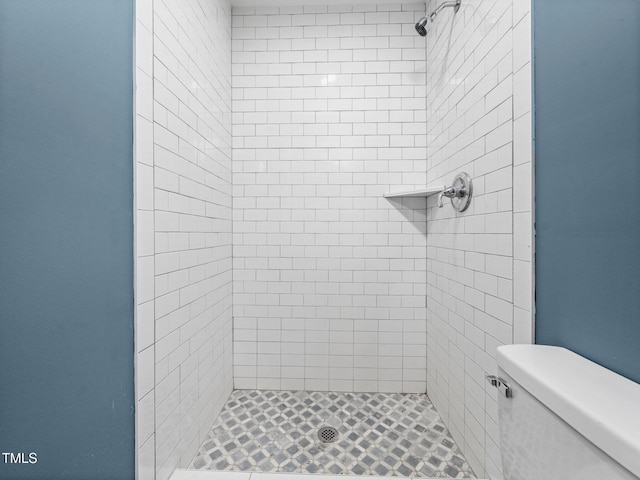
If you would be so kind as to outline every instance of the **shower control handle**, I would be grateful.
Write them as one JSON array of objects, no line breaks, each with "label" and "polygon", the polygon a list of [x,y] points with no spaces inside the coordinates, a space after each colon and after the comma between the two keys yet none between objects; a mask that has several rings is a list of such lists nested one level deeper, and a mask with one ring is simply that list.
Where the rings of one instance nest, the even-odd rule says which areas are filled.
[{"label": "shower control handle", "polygon": [[473,187],[471,178],[467,173],[461,172],[456,175],[451,186],[445,188],[438,196],[438,207],[443,208],[443,198],[446,197],[451,199],[451,203],[454,209],[459,212],[464,212],[469,206],[473,192]]},{"label": "shower control handle", "polygon": [[466,193],[464,188],[457,189],[452,186],[446,188],[439,194],[438,199],[438,207],[441,208],[443,207],[443,197],[452,198],[459,198],[464,197]]}]

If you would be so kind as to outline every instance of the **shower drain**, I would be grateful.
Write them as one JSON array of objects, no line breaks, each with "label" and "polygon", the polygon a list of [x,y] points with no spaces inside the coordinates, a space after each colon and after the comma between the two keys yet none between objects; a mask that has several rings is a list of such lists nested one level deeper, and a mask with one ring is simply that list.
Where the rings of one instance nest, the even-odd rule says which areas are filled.
[{"label": "shower drain", "polygon": [[319,440],[323,443],[332,443],[337,441],[339,435],[338,431],[334,428],[329,426],[326,426],[319,429],[317,435]]}]

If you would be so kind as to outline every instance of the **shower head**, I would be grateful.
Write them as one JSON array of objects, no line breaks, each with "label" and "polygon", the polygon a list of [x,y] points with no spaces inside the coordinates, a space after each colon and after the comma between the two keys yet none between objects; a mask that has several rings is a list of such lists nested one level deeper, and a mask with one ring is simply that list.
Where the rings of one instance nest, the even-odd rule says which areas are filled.
[{"label": "shower head", "polygon": [[416,24],[415,23],[415,28],[417,32],[420,36],[426,36],[427,32],[427,26],[429,21],[429,17],[427,16],[423,16],[425,17],[420,18]]},{"label": "shower head", "polygon": [[425,37],[428,31],[427,26],[429,21],[433,22],[435,18],[440,12],[443,8],[453,7],[455,13],[457,13],[460,8],[462,0],[453,0],[449,1],[446,1],[437,6],[430,14],[419,19],[417,23],[415,24],[415,28],[419,35]]}]

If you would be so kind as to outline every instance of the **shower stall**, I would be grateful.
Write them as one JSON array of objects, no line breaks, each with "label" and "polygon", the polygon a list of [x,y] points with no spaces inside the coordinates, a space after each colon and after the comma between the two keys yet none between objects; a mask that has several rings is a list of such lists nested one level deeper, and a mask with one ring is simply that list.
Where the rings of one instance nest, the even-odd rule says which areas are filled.
[{"label": "shower stall", "polygon": [[[527,150],[526,141],[513,133],[516,123],[530,114],[513,79],[531,61],[514,60],[516,25],[525,25],[529,9],[511,0],[474,2],[306,3],[276,6],[240,1],[233,5],[223,0],[137,0],[136,5],[136,305],[137,475],[141,479],[167,480],[176,468],[247,471],[462,478],[485,477],[499,469],[494,392],[483,384],[496,345],[527,340],[531,326],[526,274],[531,262],[526,220],[532,205],[514,200],[511,189],[516,166],[530,168],[530,157],[513,155]],[[474,180],[473,201],[465,212],[455,211],[448,202],[440,209],[434,196],[462,170]],[[385,198],[385,192],[423,192]]]}]

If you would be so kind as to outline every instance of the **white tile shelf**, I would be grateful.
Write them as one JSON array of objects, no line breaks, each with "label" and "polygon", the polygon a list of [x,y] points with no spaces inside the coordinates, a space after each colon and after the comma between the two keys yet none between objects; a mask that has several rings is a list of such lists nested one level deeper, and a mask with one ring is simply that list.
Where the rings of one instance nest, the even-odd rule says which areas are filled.
[{"label": "white tile shelf", "polygon": [[445,187],[444,185],[440,185],[436,186],[429,186],[422,188],[418,189],[401,191],[395,192],[388,192],[384,194],[384,198],[409,197],[428,197],[432,195],[437,194],[443,191]]}]

